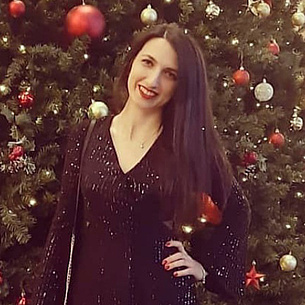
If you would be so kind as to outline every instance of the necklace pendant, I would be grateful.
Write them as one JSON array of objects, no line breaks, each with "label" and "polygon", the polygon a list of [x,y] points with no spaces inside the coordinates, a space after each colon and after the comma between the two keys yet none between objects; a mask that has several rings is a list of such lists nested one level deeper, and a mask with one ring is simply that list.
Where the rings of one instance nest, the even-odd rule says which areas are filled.
[{"label": "necklace pendant", "polygon": [[144,149],[144,143],[141,143],[140,146],[141,149]]}]

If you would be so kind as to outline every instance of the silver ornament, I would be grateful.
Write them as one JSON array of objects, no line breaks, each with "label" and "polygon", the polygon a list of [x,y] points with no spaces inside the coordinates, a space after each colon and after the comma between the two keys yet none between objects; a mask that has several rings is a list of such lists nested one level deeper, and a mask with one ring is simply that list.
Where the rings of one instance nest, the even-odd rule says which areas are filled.
[{"label": "silver ornament", "polygon": [[297,260],[290,252],[289,254],[282,256],[280,260],[280,266],[282,270],[287,272],[295,270],[295,269],[297,265]]},{"label": "silver ornament", "polygon": [[92,100],[92,104],[89,107],[89,117],[92,119],[98,119],[102,117],[107,116],[109,112],[107,105],[103,102],[99,101],[96,101]]},{"label": "silver ornament", "polygon": [[274,90],[271,84],[267,83],[266,79],[263,79],[263,82],[257,85],[254,90],[254,94],[256,99],[261,102],[265,102],[270,100],[273,96],[274,92]]},{"label": "silver ornament", "polygon": [[209,1],[208,5],[207,6],[205,11],[206,13],[206,17],[211,20],[219,16],[219,15],[221,11],[220,7],[213,2],[214,1]]},{"label": "silver ornament", "polygon": [[158,17],[156,10],[154,10],[150,4],[141,12],[140,18],[143,23],[147,25],[149,25],[155,23],[157,21]]}]

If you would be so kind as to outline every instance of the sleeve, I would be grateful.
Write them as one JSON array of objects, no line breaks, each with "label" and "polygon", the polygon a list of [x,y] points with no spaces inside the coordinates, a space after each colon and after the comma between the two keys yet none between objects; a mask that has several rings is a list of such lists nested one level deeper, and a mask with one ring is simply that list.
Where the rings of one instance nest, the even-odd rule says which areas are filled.
[{"label": "sleeve", "polygon": [[71,234],[72,230],[75,208],[75,203],[77,183],[82,145],[86,133],[88,122],[84,121],[69,133],[67,141],[65,159],[61,180],[61,189],[59,199],[49,232],[44,251],[38,272],[39,276],[36,281],[36,286],[32,298],[32,305],[60,304],[63,296],[65,284]]},{"label": "sleeve", "polygon": [[208,273],[205,285],[206,289],[217,294],[226,299],[238,299],[244,295],[245,281],[245,266],[247,247],[248,232],[250,219],[250,210],[248,202],[236,180],[234,179],[230,195],[225,210],[224,210],[222,223],[218,226],[214,227],[212,232],[207,239],[205,229],[194,233],[191,239],[191,254],[193,258],[200,262]]}]

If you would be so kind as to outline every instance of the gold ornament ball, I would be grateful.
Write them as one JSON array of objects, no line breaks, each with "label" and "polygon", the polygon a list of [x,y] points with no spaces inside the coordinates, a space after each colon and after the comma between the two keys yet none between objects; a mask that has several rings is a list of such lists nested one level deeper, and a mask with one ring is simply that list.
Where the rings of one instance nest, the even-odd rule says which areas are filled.
[{"label": "gold ornament ball", "polygon": [[171,4],[176,0],[164,0],[164,3],[167,4]]},{"label": "gold ornament ball", "polygon": [[150,25],[156,22],[158,18],[157,12],[150,6],[152,5],[148,5],[141,13],[140,18],[142,22],[146,25]]},{"label": "gold ornament ball", "polygon": [[263,2],[262,2],[258,4],[257,8],[257,12],[259,17],[264,18],[269,16],[271,12],[271,8],[270,7],[267,3]]},{"label": "gold ornament ball", "polygon": [[296,266],[297,266],[297,262],[296,258],[292,255],[291,254],[287,254],[287,255],[282,256],[280,260],[280,266],[283,271],[291,271],[295,270]]},{"label": "gold ornament ball", "polygon": [[94,101],[89,107],[89,117],[92,119],[98,119],[108,115],[109,111],[107,106],[104,102],[98,101]]},{"label": "gold ornament ball", "polygon": [[292,24],[295,26],[297,26],[302,27],[305,23],[305,15],[301,12],[297,12],[293,14],[291,20],[292,20]]}]

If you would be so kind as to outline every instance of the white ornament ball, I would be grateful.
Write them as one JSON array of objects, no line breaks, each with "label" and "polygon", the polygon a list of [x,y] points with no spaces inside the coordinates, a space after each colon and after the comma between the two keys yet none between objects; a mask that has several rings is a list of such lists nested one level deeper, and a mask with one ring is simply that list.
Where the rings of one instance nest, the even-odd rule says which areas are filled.
[{"label": "white ornament ball", "polygon": [[301,12],[297,12],[293,14],[291,20],[292,20],[292,24],[295,26],[297,26],[302,27],[305,23],[305,15]]},{"label": "white ornament ball", "polygon": [[109,111],[108,107],[104,102],[98,101],[94,101],[89,107],[89,117],[92,119],[99,119],[103,117],[108,115]]},{"label": "white ornament ball", "polygon": [[254,94],[256,99],[261,102],[265,102],[270,100],[273,96],[274,94],[274,90],[271,84],[267,83],[266,79],[263,79],[263,82],[257,85],[254,90]]},{"label": "white ornament ball", "polygon": [[259,3],[256,9],[259,17],[264,18],[269,16],[271,12],[271,8],[270,7],[267,3],[263,2],[262,2],[260,3]]},{"label": "white ornament ball", "polygon": [[141,13],[140,18],[142,22],[146,25],[150,25],[156,22],[158,18],[157,12],[150,6],[152,5],[148,5]]},{"label": "white ornament ball", "polygon": [[296,266],[297,266],[297,262],[296,258],[292,255],[291,254],[287,254],[287,255],[282,256],[280,260],[280,266],[283,271],[291,271],[295,270]]}]

